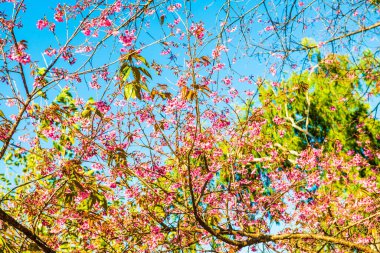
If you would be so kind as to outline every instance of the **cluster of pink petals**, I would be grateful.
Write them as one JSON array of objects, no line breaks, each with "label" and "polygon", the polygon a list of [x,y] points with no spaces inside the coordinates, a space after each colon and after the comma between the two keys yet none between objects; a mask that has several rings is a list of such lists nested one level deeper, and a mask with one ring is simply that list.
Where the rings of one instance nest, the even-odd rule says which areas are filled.
[{"label": "cluster of pink petals", "polygon": [[119,36],[119,40],[125,48],[126,47],[130,47],[132,46],[134,41],[136,40],[136,36],[134,35],[135,31],[136,30],[132,30],[130,31],[126,30],[124,33]]},{"label": "cluster of pink petals", "polygon": [[26,48],[26,46],[24,44],[20,43],[17,46],[17,48],[13,46],[10,51],[10,54],[8,54],[8,58],[15,61],[19,62],[22,64],[26,64],[30,62],[31,62],[31,60],[30,55],[24,52],[24,51]]},{"label": "cluster of pink petals", "polygon": [[41,30],[48,26],[49,24],[47,20],[45,19],[40,19],[42,20],[38,20],[36,25],[39,30]]}]

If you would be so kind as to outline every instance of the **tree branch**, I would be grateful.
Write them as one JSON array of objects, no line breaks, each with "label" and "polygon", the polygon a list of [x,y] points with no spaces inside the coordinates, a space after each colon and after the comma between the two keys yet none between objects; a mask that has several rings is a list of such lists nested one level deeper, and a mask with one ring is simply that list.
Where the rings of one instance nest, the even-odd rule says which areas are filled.
[{"label": "tree branch", "polygon": [[21,232],[25,235],[31,240],[38,245],[43,252],[50,253],[55,253],[55,251],[49,247],[46,243],[30,230],[26,227],[21,224],[1,209],[0,210],[0,219]]}]

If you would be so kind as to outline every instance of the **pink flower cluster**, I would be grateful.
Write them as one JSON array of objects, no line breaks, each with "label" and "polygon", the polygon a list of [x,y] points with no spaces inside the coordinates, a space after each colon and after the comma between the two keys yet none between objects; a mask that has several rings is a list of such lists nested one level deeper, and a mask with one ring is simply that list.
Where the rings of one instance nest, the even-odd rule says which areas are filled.
[{"label": "pink flower cluster", "polygon": [[37,24],[37,28],[40,30],[44,29],[46,27],[49,25],[48,21],[45,19],[41,19],[43,20],[38,20],[36,26]]},{"label": "pink flower cluster", "polygon": [[199,22],[201,23],[193,23],[190,28],[190,30],[193,34],[198,40],[202,40],[205,34],[205,29],[203,23]]},{"label": "pink flower cluster", "polygon": [[230,86],[232,83],[232,77],[228,77],[226,76],[223,80],[222,78],[223,83],[227,86]]},{"label": "pink flower cluster", "polygon": [[27,48],[27,47],[25,43],[21,43],[21,42],[17,44],[17,47],[13,46],[10,51],[10,53],[8,56],[9,59],[17,61],[21,63],[22,64],[26,64],[30,62],[31,61],[30,57],[31,56],[23,51]]},{"label": "pink flower cluster", "polygon": [[44,54],[48,55],[50,57],[56,54],[57,54],[57,53],[56,49],[54,49],[50,47],[48,48],[44,51]]},{"label": "pink flower cluster", "polygon": [[75,64],[76,60],[76,59],[71,51],[72,51],[73,47],[71,46],[68,46],[61,48],[59,51],[61,55],[61,56],[64,60],[69,62],[70,66],[71,65]]},{"label": "pink flower cluster", "polygon": [[212,51],[212,55],[213,59],[219,58],[221,54],[221,52],[227,52],[228,50],[226,46],[223,45],[219,45]]},{"label": "pink flower cluster", "polygon": [[284,123],[285,121],[285,120],[281,118],[276,115],[273,119],[273,121],[276,125],[280,125]]},{"label": "pink flower cluster", "polygon": [[104,114],[105,113],[109,111],[110,110],[110,106],[106,103],[103,101],[99,101],[95,103],[95,105],[100,112]]},{"label": "pink flower cluster", "polygon": [[136,36],[134,35],[135,31],[136,30],[132,30],[130,31],[126,30],[125,33],[119,36],[119,41],[121,42],[124,47],[128,47],[132,46],[134,41],[136,40]]},{"label": "pink flower cluster", "polygon": [[63,22],[63,20],[64,12],[62,7],[59,3],[57,7],[55,10],[54,19],[58,22]]},{"label": "pink flower cluster", "polygon": [[216,64],[214,67],[213,65],[212,71],[217,71],[222,70],[225,66],[225,64],[223,63],[220,63]]},{"label": "pink flower cluster", "polygon": [[56,127],[53,126],[53,127],[48,128],[43,130],[42,133],[45,136],[54,140],[56,140],[60,138],[61,134],[62,134],[60,129]]},{"label": "pink flower cluster", "polygon": [[90,86],[91,88],[96,89],[100,89],[101,87],[99,83],[98,82],[98,76],[94,74],[93,74],[91,79]]},{"label": "pink flower cluster", "polygon": [[169,12],[173,12],[181,8],[183,6],[179,3],[176,3],[176,4],[168,6],[167,9]]},{"label": "pink flower cluster", "polygon": [[[84,35],[89,36],[91,35],[91,28],[102,27],[111,27],[112,25],[112,21],[106,17],[104,16],[102,17],[93,19],[90,21],[85,23],[83,26],[84,27],[82,31]],[[92,36],[97,37],[97,32],[94,32]]]}]

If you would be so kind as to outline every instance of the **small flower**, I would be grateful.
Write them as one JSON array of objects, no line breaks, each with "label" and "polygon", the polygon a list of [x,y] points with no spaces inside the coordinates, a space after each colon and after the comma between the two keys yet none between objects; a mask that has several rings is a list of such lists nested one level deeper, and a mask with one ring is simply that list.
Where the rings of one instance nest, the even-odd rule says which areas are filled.
[{"label": "small flower", "polygon": [[102,101],[99,101],[95,103],[95,105],[100,112],[104,114],[105,113],[106,113],[110,110],[110,106],[106,103]]},{"label": "small flower", "polygon": [[64,11],[63,10],[61,5],[59,3],[57,7],[55,10],[56,11],[54,15],[54,19],[58,22],[63,22]]},{"label": "small flower", "polygon": [[90,36],[91,34],[91,30],[88,28],[86,28],[83,30],[82,31],[85,36]]},{"label": "small flower", "polygon": [[38,20],[36,25],[39,30],[41,30],[48,26],[49,24],[47,20],[45,19],[41,20]]},{"label": "small flower", "polygon": [[124,47],[128,47],[132,46],[133,42],[136,40],[136,36],[134,34],[135,30],[128,31],[128,29],[125,33],[119,36],[119,40],[122,44]]},{"label": "small flower", "polygon": [[271,69],[269,70],[272,75],[275,76],[277,72],[276,67],[277,66],[273,65],[269,68]]},{"label": "small flower", "polygon": [[56,54],[57,54],[57,53],[56,49],[50,48],[49,48],[45,50],[44,53],[45,54],[51,57],[52,56]]},{"label": "small flower", "polygon": [[192,24],[191,28],[190,29],[190,30],[193,34],[198,40],[202,40],[204,36],[205,32],[205,27],[204,29],[203,23],[195,23],[197,24]]},{"label": "small flower", "polygon": [[276,115],[273,119],[273,122],[277,125],[279,125],[285,122],[285,120],[281,118]]},{"label": "small flower", "polygon": [[222,80],[226,86],[230,86],[232,82],[232,78],[231,77],[227,77],[227,76]]},{"label": "small flower", "polygon": [[238,92],[235,88],[231,87],[229,91],[229,93],[231,96],[231,97],[235,98],[238,94]]},{"label": "small flower", "polygon": [[16,99],[7,99],[6,106],[10,107],[14,106],[16,101],[14,100]]},{"label": "small flower", "polygon": [[215,59],[221,56],[221,52],[227,52],[228,50],[226,46],[222,45],[218,45],[212,52],[212,56],[214,60]]},{"label": "small flower", "polygon": [[319,42],[317,46],[319,48],[323,47],[325,44],[325,42]]}]

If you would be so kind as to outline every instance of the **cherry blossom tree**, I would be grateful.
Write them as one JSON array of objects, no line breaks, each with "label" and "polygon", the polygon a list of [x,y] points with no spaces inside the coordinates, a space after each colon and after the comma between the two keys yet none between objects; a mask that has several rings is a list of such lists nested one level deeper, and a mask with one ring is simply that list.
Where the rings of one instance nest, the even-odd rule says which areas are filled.
[{"label": "cherry blossom tree", "polygon": [[162,1],[145,0],[127,1],[87,0],[45,3],[37,9],[33,1],[1,0],[0,18],[1,29],[0,48],[2,62],[0,66],[0,154],[2,171],[0,189],[0,247],[3,252],[316,252],[380,252],[380,125],[377,116],[380,89],[378,47],[379,1]]}]

